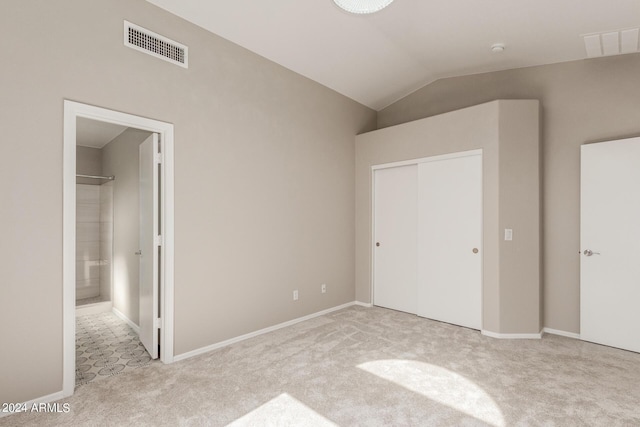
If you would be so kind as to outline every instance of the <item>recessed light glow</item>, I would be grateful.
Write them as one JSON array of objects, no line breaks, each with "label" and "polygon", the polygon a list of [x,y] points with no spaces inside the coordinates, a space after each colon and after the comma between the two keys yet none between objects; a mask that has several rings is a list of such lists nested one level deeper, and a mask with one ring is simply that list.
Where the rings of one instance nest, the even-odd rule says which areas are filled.
[{"label": "recessed light glow", "polygon": [[335,4],[344,10],[351,13],[358,14],[368,14],[380,11],[381,10],[391,4],[393,0],[333,0]]}]

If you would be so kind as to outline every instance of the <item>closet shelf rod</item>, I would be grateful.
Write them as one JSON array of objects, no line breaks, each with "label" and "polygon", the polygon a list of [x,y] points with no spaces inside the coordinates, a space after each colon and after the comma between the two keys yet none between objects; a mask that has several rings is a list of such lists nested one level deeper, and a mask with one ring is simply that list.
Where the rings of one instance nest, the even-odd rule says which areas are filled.
[{"label": "closet shelf rod", "polygon": [[102,179],[109,180],[113,180],[116,178],[113,176],[98,176],[92,175],[76,174],[76,177],[83,178]]}]

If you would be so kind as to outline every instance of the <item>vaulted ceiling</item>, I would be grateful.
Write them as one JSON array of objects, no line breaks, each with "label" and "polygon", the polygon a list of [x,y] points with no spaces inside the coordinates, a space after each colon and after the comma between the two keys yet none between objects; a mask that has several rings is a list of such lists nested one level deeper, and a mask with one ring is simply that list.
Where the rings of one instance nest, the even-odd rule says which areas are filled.
[{"label": "vaulted ceiling", "polygon": [[[582,35],[640,27],[640,0],[396,0],[386,9],[371,15],[352,15],[339,9],[332,0],[146,0],[164,9],[372,108],[378,110],[439,78],[584,59],[587,55]],[[506,49],[501,53],[493,53],[490,47],[496,43],[503,43]]]}]

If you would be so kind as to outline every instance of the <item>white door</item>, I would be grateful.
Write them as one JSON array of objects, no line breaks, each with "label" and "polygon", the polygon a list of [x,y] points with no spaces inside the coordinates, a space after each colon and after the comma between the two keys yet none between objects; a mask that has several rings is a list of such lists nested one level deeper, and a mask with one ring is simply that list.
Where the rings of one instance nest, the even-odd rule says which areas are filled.
[{"label": "white door", "polygon": [[412,313],[416,313],[417,225],[417,165],[375,170],[374,175],[374,305]]},{"label": "white door", "polygon": [[159,295],[159,242],[155,239],[159,234],[159,182],[158,165],[156,161],[156,155],[158,151],[158,134],[153,134],[139,146],[139,210],[140,220],[139,224],[140,240],[140,305],[139,310],[140,340],[153,359],[158,358],[158,336],[159,326],[157,321],[158,317]]},{"label": "white door", "polygon": [[581,146],[581,237],[580,292],[581,338],[588,341],[640,352],[640,310],[637,305],[640,300],[640,190],[640,137],[586,145]]},{"label": "white door", "polygon": [[418,165],[419,190],[418,219],[418,278],[417,315],[475,329],[481,329],[482,323],[481,302],[482,278],[482,155],[477,155],[423,162]]}]

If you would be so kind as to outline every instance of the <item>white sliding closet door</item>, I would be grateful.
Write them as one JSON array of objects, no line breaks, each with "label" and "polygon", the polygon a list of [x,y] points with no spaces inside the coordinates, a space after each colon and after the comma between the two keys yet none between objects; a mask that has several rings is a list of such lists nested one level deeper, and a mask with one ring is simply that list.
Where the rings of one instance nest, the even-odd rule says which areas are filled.
[{"label": "white sliding closet door", "polygon": [[417,236],[417,197],[418,193],[417,164],[376,170],[374,174],[374,216],[375,220],[374,241],[374,305],[416,314]]},{"label": "white sliding closet door", "polygon": [[482,323],[481,303],[482,273],[482,155],[479,154],[424,162],[418,165],[418,256],[417,315],[475,329],[481,329]]}]

